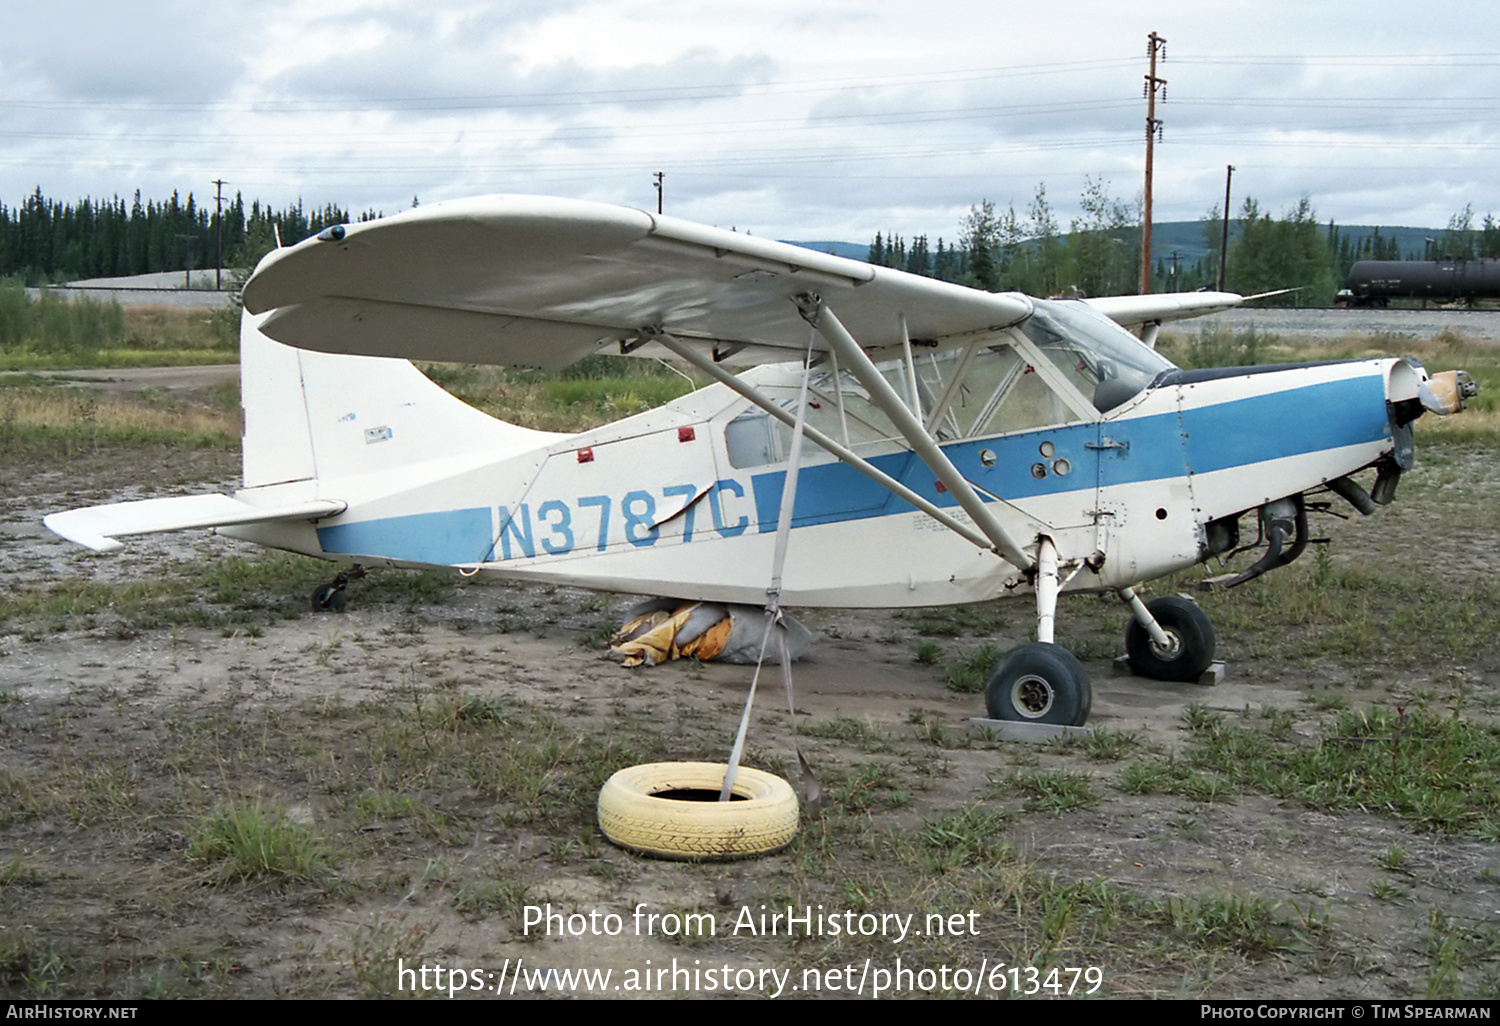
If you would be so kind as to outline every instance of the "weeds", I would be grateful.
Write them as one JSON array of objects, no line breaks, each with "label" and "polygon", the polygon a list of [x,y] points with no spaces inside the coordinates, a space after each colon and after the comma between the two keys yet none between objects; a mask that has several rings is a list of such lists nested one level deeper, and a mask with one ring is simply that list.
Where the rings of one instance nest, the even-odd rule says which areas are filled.
[{"label": "weeds", "polygon": [[25,863],[22,856],[18,854],[8,863],[0,867],[0,887],[17,886],[36,886],[40,881],[40,876],[35,869]]},{"label": "weeds", "polygon": [[17,279],[0,280],[0,370],[102,366],[166,366],[213,362],[233,362],[238,343],[236,323],[228,330],[214,314],[161,306],[122,306],[113,300],[102,302],[86,298],[64,299],[46,290],[33,299]]},{"label": "weeds", "polygon": [[268,811],[258,799],[249,803],[228,802],[207,814],[193,833],[188,846],[189,859],[207,864],[216,880],[223,882],[267,877],[279,881],[318,879],[329,871],[327,847],[321,839],[305,828],[288,821],[279,810]]},{"label": "weeds", "polygon": [[987,643],[960,661],[948,667],[947,678],[948,687],[952,690],[963,693],[976,693],[984,691],[989,675],[1002,655],[998,647]]},{"label": "weeds", "polygon": [[933,665],[939,662],[943,654],[942,646],[932,641],[922,641],[912,644],[913,660],[917,663],[923,665]]},{"label": "weeds", "polygon": [[694,382],[660,364],[629,358],[597,356],[581,361],[556,378],[497,368],[450,364],[424,364],[421,369],[438,384],[477,409],[511,423],[542,430],[579,431],[659,406],[696,388]]},{"label": "weeds", "polygon": [[1316,747],[1282,744],[1252,730],[1218,723],[1198,732],[1195,760],[1241,785],[1329,810],[1380,810],[1424,828],[1449,833],[1478,833],[1500,820],[1500,731],[1454,717],[1437,717],[1425,712],[1374,709],[1340,714]]},{"label": "weeds", "polygon": [[1095,730],[1092,736],[1086,739],[1084,749],[1091,758],[1097,761],[1118,761],[1126,755],[1140,748],[1142,744],[1140,737],[1132,732],[1121,732],[1105,727],[1100,727]]},{"label": "weeds", "polygon": [[1011,846],[1000,839],[1005,818],[1001,812],[976,807],[941,818],[928,824],[920,835],[925,864],[931,869],[941,872],[977,865],[998,865],[1012,860],[1014,856]]},{"label": "weeds", "polygon": [[[1434,907],[1429,914],[1425,947],[1429,968],[1425,997],[1430,1000],[1493,996],[1500,974],[1495,967],[1496,956],[1500,954],[1500,931],[1492,926],[1465,927],[1440,909]],[[1488,964],[1488,971],[1481,975],[1476,964]]]},{"label": "weeds", "polygon": [[1243,366],[1276,361],[1284,347],[1279,336],[1260,332],[1253,325],[1234,331],[1226,327],[1199,327],[1193,336],[1185,336],[1173,333],[1162,338],[1158,347],[1167,358],[1185,369]]},{"label": "weeds", "polygon": [[169,444],[200,448],[231,448],[239,444],[238,412],[172,404],[156,405],[82,390],[32,387],[0,389],[0,451],[53,452],[67,456],[89,449],[112,446]]},{"label": "weeds", "polygon": [[998,794],[1018,793],[1024,796],[1024,807],[1029,811],[1046,811],[1058,813],[1097,804],[1101,798],[1094,790],[1092,776],[1088,773],[1033,770],[1015,772],[995,784]]},{"label": "weeds", "polygon": [[1204,947],[1228,947],[1248,955],[1265,955],[1286,947],[1294,938],[1284,924],[1277,924],[1272,917],[1277,904],[1258,898],[1245,898],[1234,895],[1210,895],[1197,899],[1168,898],[1148,906],[1152,917],[1166,923],[1179,934]]},{"label": "weeds", "polygon": [[[426,944],[437,928],[438,923],[407,923],[408,914],[390,913],[380,922],[356,929],[350,939],[347,963],[368,998],[389,998],[403,991],[412,992],[412,984],[404,986],[399,974],[402,967],[423,966]],[[337,963],[345,963],[345,958],[341,952],[329,951],[328,956]]]}]

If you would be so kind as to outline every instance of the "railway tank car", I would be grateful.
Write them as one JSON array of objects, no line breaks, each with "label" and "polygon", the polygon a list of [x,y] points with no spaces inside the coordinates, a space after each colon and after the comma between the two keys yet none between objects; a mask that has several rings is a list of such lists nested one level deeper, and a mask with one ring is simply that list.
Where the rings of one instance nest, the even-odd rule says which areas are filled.
[{"label": "railway tank car", "polygon": [[1466,302],[1472,305],[1479,300],[1500,300],[1500,261],[1493,258],[1474,259],[1445,259],[1429,261],[1359,261],[1353,264],[1343,289],[1336,298],[1340,306],[1386,307],[1391,299],[1419,299],[1440,303]]}]

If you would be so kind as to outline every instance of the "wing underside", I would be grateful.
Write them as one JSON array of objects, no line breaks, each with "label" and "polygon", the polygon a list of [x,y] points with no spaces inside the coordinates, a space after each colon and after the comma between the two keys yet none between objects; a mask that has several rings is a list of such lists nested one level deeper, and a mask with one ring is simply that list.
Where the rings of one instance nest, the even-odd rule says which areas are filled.
[{"label": "wing underside", "polygon": [[1240,305],[1244,297],[1237,294],[1221,292],[1192,292],[1092,298],[1085,301],[1097,310],[1127,328],[1197,317],[1224,311]]},{"label": "wing underside", "polygon": [[948,345],[1016,323],[1031,313],[1030,301],[1018,294],[993,294],[785,244],[620,207],[588,202],[525,196],[493,196],[419,208],[388,219],[344,226],[269,255],[246,285],[243,300],[252,313],[270,312],[261,331],[294,346],[338,353],[559,368],[595,353],[629,351],[658,331],[706,345],[739,364],[785,361],[807,349],[827,349],[797,311],[796,297],[819,294],[866,349],[900,348],[904,341]]}]

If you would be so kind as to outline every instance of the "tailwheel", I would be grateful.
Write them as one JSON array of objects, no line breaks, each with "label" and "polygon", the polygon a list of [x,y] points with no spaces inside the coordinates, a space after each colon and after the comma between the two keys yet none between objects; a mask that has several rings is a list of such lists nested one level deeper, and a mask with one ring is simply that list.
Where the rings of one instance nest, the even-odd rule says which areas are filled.
[{"label": "tailwheel", "polygon": [[1079,726],[1086,722],[1091,708],[1092,693],[1087,673],[1075,655],[1053,643],[1035,642],[1019,646],[1006,654],[992,671],[985,690],[986,705],[990,718],[1000,720]]},{"label": "tailwheel", "polygon": [[342,612],[346,604],[347,598],[343,589],[332,584],[327,584],[318,586],[313,592],[311,598],[311,604],[313,612]]},{"label": "tailwheel", "polygon": [[1128,623],[1125,638],[1128,657],[1135,671],[1156,680],[1179,682],[1196,681],[1212,664],[1216,646],[1216,635],[1210,619],[1196,603],[1179,596],[1162,596],[1144,605],[1165,635],[1166,644],[1162,644],[1152,638],[1150,631],[1135,618]]},{"label": "tailwheel", "polygon": [[352,581],[363,578],[368,573],[362,566],[356,565],[346,571],[342,571],[330,582],[314,589],[311,596],[311,607],[314,612],[342,612],[347,602],[346,587]]}]

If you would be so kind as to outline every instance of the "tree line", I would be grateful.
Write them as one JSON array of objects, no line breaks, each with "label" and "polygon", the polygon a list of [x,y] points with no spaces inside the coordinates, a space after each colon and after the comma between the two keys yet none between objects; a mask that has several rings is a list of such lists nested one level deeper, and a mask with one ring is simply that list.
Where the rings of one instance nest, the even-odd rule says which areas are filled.
[{"label": "tree line", "polygon": [[[305,210],[301,202],[278,210],[237,193],[221,207],[175,192],[165,201],[119,198],[64,203],[44,196],[39,186],[21,205],[0,204],[0,278],[16,278],[30,285],[77,279],[216,267],[222,221],[222,267],[247,268],[277,244],[290,245],[333,224],[350,222],[352,214],[333,203]],[[1002,211],[987,199],[971,207],[954,242],[878,233],[868,249],[869,262],[992,291],[1014,290],[1036,295],[1111,295],[1135,292],[1139,281],[1141,214],[1138,206],[1110,196],[1107,182],[1088,177],[1080,199],[1080,212],[1064,231],[1041,183],[1021,213],[1012,204]],[[1402,253],[1396,240],[1375,232],[1355,237],[1331,222],[1323,229],[1306,197],[1275,218],[1250,197],[1232,221],[1225,287],[1242,294],[1296,288],[1275,300],[1290,305],[1326,305],[1357,259],[1500,258],[1500,224],[1490,213],[1478,220],[1471,205],[1456,213],[1421,253]],[[1202,218],[1206,256],[1191,263],[1157,261],[1152,274],[1152,291],[1184,291],[1217,285],[1222,219],[1217,206]],[[360,222],[381,216],[377,211],[365,211]]]},{"label": "tree line", "polygon": [[[255,199],[248,206],[240,194],[224,199],[222,215],[212,200],[200,205],[191,192],[184,201],[175,190],[166,201],[143,200],[138,190],[129,203],[117,196],[107,200],[82,199],[73,204],[46,198],[39,188],[15,208],[0,202],[0,278],[19,278],[29,285],[88,278],[125,276],[156,272],[214,268],[217,262],[222,217],[222,267],[248,267],[276,245],[277,234],[284,245],[292,244],[332,224],[350,222],[350,214],[334,203],[306,211],[300,203],[278,210]],[[368,210],[359,221],[380,216]]]},{"label": "tree line", "polygon": [[[934,248],[923,235],[908,244],[899,235],[877,234],[869,249],[869,262],[992,291],[1017,291],[1040,296],[1070,295],[1095,296],[1130,294],[1138,291],[1142,221],[1139,207],[1112,197],[1105,181],[1087,177],[1079,212],[1064,234],[1048,200],[1045,184],[1039,184],[1023,213],[1011,205],[1001,212],[987,199],[971,207],[952,246],[939,237]],[[1500,223],[1490,214],[1477,223],[1471,205],[1451,217],[1448,225],[1422,252],[1403,254],[1396,239],[1383,236],[1378,227],[1370,234],[1350,235],[1331,220],[1325,228],[1318,220],[1306,196],[1275,217],[1251,197],[1244,200],[1237,217],[1231,219],[1224,288],[1243,295],[1289,290],[1266,300],[1271,305],[1327,306],[1357,260],[1380,260],[1500,257]],[[1217,288],[1224,219],[1218,206],[1201,218],[1205,256],[1192,262],[1157,260],[1152,272],[1152,292]]]}]

